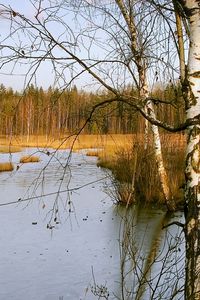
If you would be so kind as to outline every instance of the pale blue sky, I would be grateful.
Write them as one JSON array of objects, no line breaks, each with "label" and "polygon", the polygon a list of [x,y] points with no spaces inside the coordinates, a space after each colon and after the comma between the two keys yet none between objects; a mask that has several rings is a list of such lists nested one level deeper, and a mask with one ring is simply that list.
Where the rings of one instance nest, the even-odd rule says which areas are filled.
[{"label": "pale blue sky", "polygon": [[[0,70],[0,83],[2,83],[7,87],[11,87],[15,90],[21,91],[26,85],[28,80],[25,81],[25,76],[29,69],[29,65],[16,64],[13,70],[13,64],[8,64]],[[33,78],[32,83],[41,86],[45,89],[54,84],[55,75],[52,70],[51,64],[47,62],[43,62],[40,66],[36,76]],[[22,14],[31,19],[34,19],[35,14],[34,9],[29,0],[0,0],[0,4],[4,5],[9,6],[14,10]],[[92,80],[90,76],[86,73],[74,82],[79,88],[85,88],[91,89],[89,84],[92,84]],[[2,41],[2,37],[9,33],[10,28],[9,27],[9,23],[4,20],[0,17],[0,22],[1,32],[0,36]],[[60,34],[58,25],[51,30],[58,36]],[[69,72],[66,72],[66,77],[69,82],[71,75]],[[68,20],[70,27],[74,27],[74,23],[73,25],[69,17]],[[15,44],[15,40],[13,40],[12,43]],[[21,39],[24,41],[24,37]],[[59,52],[58,56],[61,54]],[[82,48],[82,52],[84,51]],[[61,82],[62,85],[62,79]]]},{"label": "pale blue sky", "polygon": [[[1,70],[0,71],[0,83],[2,83],[7,87],[11,87],[15,90],[22,90],[24,86],[24,76],[26,72],[26,68],[23,66],[19,64],[15,67],[14,72],[12,68],[14,66],[11,64],[7,64],[6,67]],[[26,16],[31,16],[32,7],[29,0],[1,0],[0,3],[10,7],[14,10],[23,14]],[[4,21],[5,20],[0,19],[1,29],[1,37],[5,35],[9,30],[9,26],[8,22]],[[50,76],[48,76],[46,71],[46,81],[50,81]],[[9,74],[13,71],[13,75]],[[43,85],[42,81],[41,80],[41,85]],[[44,69],[43,72],[45,71]]]},{"label": "pale blue sky", "polygon": [[[98,43],[98,37],[103,43],[100,45],[91,44],[84,31],[80,33],[74,18],[74,14],[66,10],[60,11],[60,19],[64,18],[66,23],[72,28],[77,38],[77,44],[81,47],[76,47],[76,52],[80,58],[86,57],[98,59],[98,57],[104,58],[110,60],[121,59],[123,63],[123,45],[125,46],[124,51],[128,51],[129,49],[125,38],[125,43],[123,43],[124,36],[117,38],[121,43],[122,51],[114,49],[115,45],[115,25],[112,29],[108,28],[109,33],[113,34],[113,39],[110,43],[105,40],[106,30],[95,32],[95,42]],[[171,47],[162,49],[159,38],[163,38],[159,34],[163,31],[162,24],[159,23],[156,29],[158,31],[158,40],[155,33],[154,39],[151,39],[149,48],[150,52],[149,56],[155,55],[155,59],[151,58],[151,69],[149,72],[149,82],[152,87],[159,82],[167,83],[178,75],[174,73],[173,67],[178,67],[176,51],[173,44],[169,43],[165,43]],[[30,75],[25,81],[25,76],[28,72],[30,68],[29,59],[23,59],[20,63],[14,64],[7,64],[0,69],[0,83],[2,83],[7,87],[12,87],[13,89],[22,90],[29,82]],[[124,84],[130,82],[130,74],[123,69],[123,64],[112,63],[103,65],[99,71],[102,77],[106,82],[114,87],[123,88]],[[50,85],[54,85],[55,79],[55,75],[52,69],[52,65],[48,62],[43,60],[37,71],[37,76],[33,76],[32,83],[47,89]],[[35,12],[30,0],[0,0],[0,5],[4,5],[12,7],[15,11],[19,12],[34,21]],[[21,40],[21,48],[16,48],[20,50],[25,49],[26,53],[30,51],[31,58],[34,51],[33,55],[40,55],[38,48],[34,46],[31,51],[33,41],[30,41],[29,36],[20,31],[20,36],[14,38],[9,41],[14,47],[18,47]],[[59,41],[65,44],[65,48],[70,46],[65,42],[70,40],[70,33],[66,31],[61,22],[56,21],[47,26],[57,39],[62,34]],[[95,90],[97,87],[90,75],[85,72],[72,84],[75,84],[80,88]],[[62,62],[65,67],[63,74],[63,78],[65,78],[65,83],[70,82],[71,78],[78,73],[81,69],[78,65],[72,75],[67,65],[69,61],[66,60]],[[7,22],[0,17],[0,40],[2,41],[6,34],[10,32],[9,22]],[[56,57],[66,57],[66,52],[54,48],[53,52]],[[90,26],[90,20],[85,20],[82,17],[81,22],[85,25]],[[155,82],[155,72],[159,71],[159,79]],[[41,5],[49,4],[48,0],[43,0]],[[63,87],[64,82],[61,78],[59,87]],[[97,23],[105,20],[98,17]],[[57,59],[56,70],[60,70]],[[88,57],[87,49],[90,49],[90,54]],[[163,62],[158,59],[159,57],[163,59]],[[168,67],[171,62],[172,68]],[[36,3],[40,1],[31,0]],[[107,22],[107,27],[111,24]],[[127,57],[130,54],[127,52]],[[74,41],[72,36],[72,43]]]}]

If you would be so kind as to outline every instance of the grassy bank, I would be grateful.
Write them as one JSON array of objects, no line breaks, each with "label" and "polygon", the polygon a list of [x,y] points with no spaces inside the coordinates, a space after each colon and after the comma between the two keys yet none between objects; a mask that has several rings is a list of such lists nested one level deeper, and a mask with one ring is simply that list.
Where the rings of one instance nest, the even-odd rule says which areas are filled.
[{"label": "grassy bank", "polygon": [[114,134],[110,135],[80,135],[77,137],[76,135],[55,139],[49,135],[48,137],[42,136],[31,136],[28,138],[25,136],[14,136],[10,139],[4,136],[0,136],[0,143],[1,147],[13,148],[16,147],[20,148],[21,147],[35,147],[61,149],[66,149],[73,148],[73,150],[87,149],[92,148],[100,148],[117,146],[124,145],[128,145],[133,138],[133,135]]},{"label": "grassy bank", "polygon": [[12,163],[10,162],[1,162],[0,165],[0,172],[4,172],[13,171],[14,169],[14,167]]},{"label": "grassy bank", "polygon": [[40,161],[39,157],[35,156],[34,156],[28,155],[30,156],[22,156],[20,159],[20,163],[32,163],[39,162]]},{"label": "grassy bank", "polygon": [[5,144],[3,146],[1,143],[0,148],[0,153],[11,153],[20,152],[22,150],[21,147],[16,145],[16,146]]},{"label": "grassy bank", "polygon": [[[78,151],[81,149],[88,149],[87,155],[94,155],[99,157],[98,165],[111,170],[114,176],[114,186],[115,188],[113,196],[116,200],[124,203],[135,201],[156,202],[161,203],[164,201],[157,172],[152,143],[152,139],[150,136],[147,151],[144,150],[144,135],[131,135],[113,134],[111,135],[84,135],[61,138],[57,140],[50,137],[40,136],[31,136],[28,138],[24,136],[14,137],[10,140],[4,137],[0,137],[0,150],[4,148],[10,152],[18,150],[22,147],[35,147],[61,149],[66,149],[73,148],[73,151]],[[180,134],[165,134],[161,136],[162,141],[162,145],[164,161],[168,174],[170,182],[170,187],[175,199],[178,204],[183,200],[183,191],[182,187],[184,182],[184,153],[186,141],[184,136]],[[27,158],[24,159],[26,163]]]},{"label": "grassy bank", "polygon": [[[157,173],[157,169],[154,157],[154,153],[152,144],[150,141],[147,150],[144,150],[143,138],[140,136],[134,136],[134,138],[128,146],[114,147],[108,147],[103,150],[98,152],[98,165],[111,170],[114,176],[114,182],[115,188],[113,196],[120,202],[128,203],[126,202],[141,201],[159,203],[164,203],[164,199],[161,190],[160,182]],[[184,173],[185,137],[182,135],[162,135],[162,145],[164,161],[168,174],[170,183],[170,187],[178,208],[183,201],[183,195]]]}]

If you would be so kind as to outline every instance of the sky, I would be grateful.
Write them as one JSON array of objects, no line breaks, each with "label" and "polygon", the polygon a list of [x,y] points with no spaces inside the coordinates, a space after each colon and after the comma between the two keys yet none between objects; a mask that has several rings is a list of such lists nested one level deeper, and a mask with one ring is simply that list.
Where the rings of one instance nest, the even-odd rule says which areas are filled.
[{"label": "sky", "polygon": [[[26,72],[26,69],[20,64],[16,66],[15,67],[13,71],[13,64],[10,64],[0,70],[0,81],[1,85],[3,83],[6,87],[10,87],[14,89],[19,91],[23,89],[24,87],[24,76]],[[0,0],[0,4],[4,5],[9,6],[14,10],[26,16],[32,15],[31,14],[31,9],[30,1],[28,0]],[[1,32],[0,37],[1,35],[1,41],[3,36],[8,33],[9,27],[9,23],[4,20],[1,17],[0,20],[1,28]],[[47,80],[48,82],[49,80],[49,76],[46,76]],[[11,72],[13,73],[11,76]],[[42,86],[42,81],[41,84]]]},{"label": "sky", "polygon": [[[10,87],[15,90],[22,91],[26,87],[30,77],[25,78],[31,65],[26,62],[24,63],[19,63],[15,64],[11,63],[7,64],[0,69],[0,84],[4,84],[6,87]],[[37,76],[33,76],[32,81],[33,85],[41,86],[45,89],[48,89],[49,85],[54,86],[55,82],[55,74],[52,69],[52,64],[45,61],[39,67],[37,72]],[[3,5],[9,6],[15,11],[33,20],[35,13],[32,5],[29,0],[0,0],[0,4]],[[86,73],[78,79],[71,85],[76,84],[78,88],[91,89],[92,80],[90,76]],[[9,22],[7,22],[0,17],[1,35],[0,33],[1,44],[6,43],[1,41],[5,35],[9,33],[10,27]],[[59,36],[60,32],[59,26],[54,24],[54,28],[50,28],[55,35],[55,36]],[[19,37],[26,46],[29,43],[28,36]],[[69,82],[71,78],[71,73],[65,70],[65,77]],[[74,25],[72,21],[72,14],[68,19],[69,26],[75,29]],[[14,39],[11,40],[12,45],[16,45],[18,42]],[[62,87],[64,83],[63,80],[60,80],[60,86]],[[58,56],[62,55],[59,52]],[[83,48],[81,51],[84,52]]]},{"label": "sky", "polygon": [[[130,54],[130,49],[126,37],[120,34],[115,39],[116,31],[115,25],[111,28],[104,27],[104,30],[99,30],[94,32],[95,37],[92,41],[92,46],[86,35],[88,33],[79,28],[75,20],[73,13],[65,9],[60,11],[59,19],[47,24],[48,28],[53,35],[62,42],[67,50],[71,45],[66,41],[74,43],[76,40],[76,54],[81,58],[85,57],[98,59],[99,57],[114,60],[120,59],[122,63],[124,59],[129,58]],[[67,56],[66,51],[58,50],[54,49],[53,52],[56,57],[63,58],[62,64],[59,59],[55,59],[55,67],[48,61],[43,59],[38,67],[34,66],[34,68],[30,69],[30,60],[24,58],[16,63],[13,62],[2,65],[3,56],[0,57],[0,84],[2,83],[7,87],[11,87],[15,90],[22,91],[28,84],[32,83],[37,86],[46,89],[50,86],[62,88],[66,87],[66,82],[71,82],[71,78],[83,69],[76,65],[73,69],[70,63],[71,61],[67,60]],[[167,83],[174,79],[174,69],[178,67],[176,50],[171,43],[166,42],[168,48],[162,49],[162,45],[159,45],[159,39],[165,38],[164,27],[160,22],[154,30],[158,30],[158,39],[156,36],[149,36],[149,56],[156,57],[151,59],[151,65],[149,69],[149,84],[153,87],[160,82]],[[21,56],[23,52],[31,54],[29,56],[33,59],[33,55],[37,55],[43,56],[45,51],[49,51],[50,44],[44,45],[43,39],[39,45],[39,39],[36,34],[35,40],[30,40],[30,35],[26,34],[22,31],[18,34],[13,35],[8,41],[3,38],[10,33],[10,21],[5,21],[0,15],[0,46],[8,43],[14,47],[20,52]],[[120,87],[125,83],[130,83],[130,73],[124,70],[123,63],[118,64],[116,63],[104,64],[101,70],[101,75],[110,85]],[[12,7],[14,11],[19,12],[34,22],[36,13],[31,2],[39,4],[40,0],[0,0],[0,11],[3,5]],[[75,83],[79,89],[84,89],[92,91],[98,88],[94,80],[88,72],[84,72],[71,83],[72,87]],[[106,30],[113,35],[111,43],[105,43],[98,47],[98,39],[104,42],[105,38]],[[85,16],[81,20],[82,24],[90,29],[91,20]],[[72,29],[71,31],[60,22],[63,18],[67,25]],[[42,5],[48,4],[50,0],[41,0]],[[100,16],[93,22],[105,21]],[[115,42],[120,44],[119,49],[114,48]],[[158,82],[154,75],[160,71]],[[9,55],[9,50],[5,50],[4,55]],[[13,16],[14,22],[20,18]],[[42,12],[41,19],[46,15]],[[171,61],[172,68],[168,67]],[[94,33],[91,29],[90,36]],[[111,26],[108,20],[107,26]],[[87,50],[91,51],[89,56]],[[159,63],[159,56],[162,56]],[[103,23],[98,23],[102,26]],[[134,72],[134,66],[132,70]]]}]

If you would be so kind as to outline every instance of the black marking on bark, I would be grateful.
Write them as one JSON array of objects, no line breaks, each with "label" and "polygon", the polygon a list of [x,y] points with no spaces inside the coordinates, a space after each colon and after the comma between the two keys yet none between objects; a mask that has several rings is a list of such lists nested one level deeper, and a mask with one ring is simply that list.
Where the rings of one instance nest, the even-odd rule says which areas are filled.
[{"label": "black marking on bark", "polygon": [[[189,188],[187,195],[188,211],[186,215],[185,238],[186,236],[186,255],[187,259],[186,270],[187,270],[186,275],[186,282],[190,282],[191,290],[190,288],[190,293],[196,293],[195,291],[195,287],[194,283],[196,283],[199,275],[197,271],[198,270],[197,261],[200,254],[200,231],[198,227],[199,223],[199,218],[200,210],[198,206],[198,197],[199,185],[196,185],[196,186]],[[189,297],[186,299],[195,299],[190,297]],[[188,292],[189,292],[187,288],[186,290]],[[191,295],[189,296],[193,296],[195,295]]]},{"label": "black marking on bark", "polygon": [[197,2],[197,6],[195,7],[190,8],[186,5],[186,1],[184,0],[178,0],[180,1],[176,1],[180,4],[181,8],[180,10],[183,11],[186,17],[189,18],[199,12],[200,8],[198,7],[200,7],[199,2],[198,0],[195,2]]},{"label": "black marking on bark", "polygon": [[195,97],[191,87],[191,85],[193,85],[190,81],[189,83],[189,87],[188,94],[190,107],[197,104],[197,98]]},{"label": "black marking on bark", "polygon": [[200,126],[199,128],[200,122],[200,114],[192,118],[187,119],[187,121],[186,121],[188,126],[194,126],[190,132],[189,133],[189,139],[192,134],[193,138],[195,136],[198,134],[200,134]]},{"label": "black marking on bark", "polygon": [[[200,151],[200,146],[198,142],[194,147],[192,151],[187,154],[186,159],[186,166],[187,166],[185,170],[185,177],[187,182],[191,182],[192,180],[190,167],[191,169],[191,166],[196,173],[200,173],[200,162],[197,162],[194,157],[194,153],[196,150]],[[189,131],[188,135],[188,139],[187,142],[188,144],[190,140],[195,138],[196,136],[200,134],[200,128],[199,126],[195,126]],[[200,117],[199,115],[198,118]]]},{"label": "black marking on bark", "polygon": [[[192,130],[192,134],[194,138],[195,137],[200,134],[200,127],[198,126],[194,126]],[[194,122],[196,120],[198,123],[200,120],[200,115],[198,115],[194,117]]]},{"label": "black marking on bark", "polygon": [[191,176],[191,172],[190,171],[186,171],[185,174],[185,178],[186,176],[187,181],[191,181],[192,180]]},{"label": "black marking on bark", "polygon": [[[199,133],[200,135],[200,129],[198,125],[198,123],[197,124],[192,127],[194,128],[191,128],[188,134],[187,143],[188,144],[190,140],[195,138]],[[191,155],[191,151],[190,153],[187,154],[190,155]],[[198,120],[198,118],[196,122],[199,122]],[[194,119],[193,122],[194,124]]]},{"label": "black marking on bark", "polygon": [[[200,147],[199,143],[195,145],[193,151],[191,153],[191,164],[193,169],[196,173],[200,173],[200,160],[199,155],[200,151]],[[198,158],[195,157],[195,156],[198,151]]]},{"label": "black marking on bark", "polygon": [[[187,66],[186,65],[185,72],[185,80],[183,81],[182,88],[183,98],[184,96],[186,110],[197,103],[197,99],[194,95],[193,91],[192,90],[192,86],[194,86],[194,83],[189,80],[189,77],[193,75],[191,74],[189,74]],[[194,74],[196,73],[195,71]]]},{"label": "black marking on bark", "polygon": [[[188,9],[190,8],[185,8],[185,10],[187,17],[191,17],[197,13],[199,13],[199,7],[194,7],[192,8]],[[194,21],[190,21],[191,25],[193,22]]]}]

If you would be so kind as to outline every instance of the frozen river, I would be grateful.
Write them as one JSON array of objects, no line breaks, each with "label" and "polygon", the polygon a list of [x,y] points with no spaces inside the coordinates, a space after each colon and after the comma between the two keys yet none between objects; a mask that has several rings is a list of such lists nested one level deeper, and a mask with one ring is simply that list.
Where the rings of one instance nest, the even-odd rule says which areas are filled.
[{"label": "frozen river", "polygon": [[[87,157],[84,153],[73,153],[68,167],[63,172],[69,152],[65,151],[59,151],[55,155],[38,152],[37,154],[42,159],[39,163],[19,165],[19,159],[24,154],[35,152],[39,149],[25,149],[23,153],[12,154],[12,160],[19,169],[11,173],[0,173],[0,187],[1,191],[0,204],[18,201],[12,204],[0,206],[0,300],[69,300],[114,299],[123,299],[121,295],[126,294],[126,299],[135,299],[137,293],[133,286],[134,278],[127,273],[134,260],[130,253],[134,254],[143,258],[147,255],[149,260],[160,255],[160,259],[154,269],[154,275],[160,272],[161,262],[167,253],[166,232],[161,230],[166,214],[160,210],[139,208],[129,209],[128,215],[134,215],[128,229],[122,230],[125,213],[125,208],[121,209],[115,206],[105,190],[111,187],[111,180],[105,171],[96,167],[96,157]],[[124,286],[126,290],[122,290],[122,261],[125,257],[126,273]],[[178,240],[176,228],[172,226],[171,232],[168,236],[168,244],[172,243],[169,236],[173,236]],[[148,293],[142,288],[141,299],[151,299]],[[126,242],[134,247],[122,251],[121,245]],[[181,256],[184,249],[179,247],[179,265],[182,264]],[[1,154],[2,160],[8,161],[9,154]],[[139,262],[139,268],[146,270],[143,262]],[[147,271],[146,276],[153,277],[152,272]],[[172,279],[166,270],[165,278]],[[180,219],[182,214],[178,213],[174,217]],[[164,295],[168,294],[171,289],[165,289]],[[101,289],[105,297],[99,298]],[[60,194],[52,194],[60,189]],[[22,201],[27,198],[33,198],[29,201]],[[148,255],[149,250],[155,256]],[[138,242],[136,249],[134,240]],[[132,274],[135,269],[131,266]],[[47,164],[51,157],[51,164]],[[41,194],[45,196],[38,198]],[[136,288],[138,283],[134,283]]]}]

